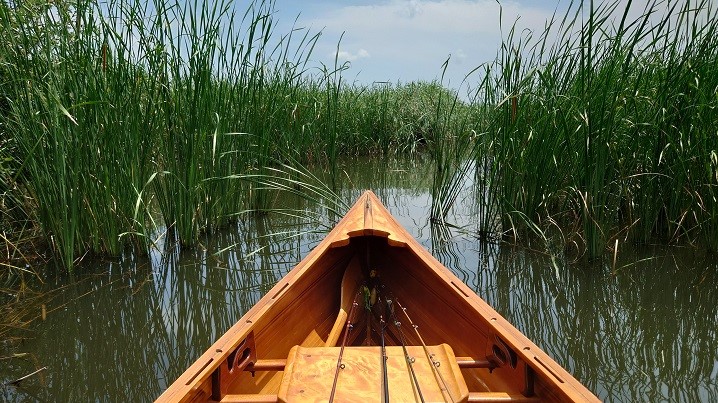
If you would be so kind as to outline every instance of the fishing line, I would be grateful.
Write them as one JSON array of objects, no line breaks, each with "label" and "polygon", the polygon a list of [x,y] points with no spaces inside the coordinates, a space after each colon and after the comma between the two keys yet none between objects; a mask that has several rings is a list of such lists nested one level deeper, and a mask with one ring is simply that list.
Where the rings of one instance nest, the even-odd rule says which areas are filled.
[{"label": "fishing line", "polygon": [[433,354],[430,354],[426,345],[418,330],[418,325],[415,325],[409,316],[406,310],[400,303],[396,298],[396,303],[402,311],[411,325],[419,339],[421,343],[426,356],[429,362],[436,381],[442,392],[442,396],[445,391],[451,402],[455,402],[451,394],[444,378],[441,373],[438,369],[440,362],[434,359]]},{"label": "fishing line", "polygon": [[401,343],[405,358],[407,362],[409,370],[413,380],[413,384],[416,388],[416,392],[418,392],[419,397],[422,403],[426,403],[421,392],[416,374],[413,367],[413,363],[414,359],[410,356],[406,347],[406,340],[404,336],[403,332],[401,328],[401,324],[396,317],[393,307],[391,305],[393,300],[385,299],[387,306],[392,318],[392,320],[397,330]]}]

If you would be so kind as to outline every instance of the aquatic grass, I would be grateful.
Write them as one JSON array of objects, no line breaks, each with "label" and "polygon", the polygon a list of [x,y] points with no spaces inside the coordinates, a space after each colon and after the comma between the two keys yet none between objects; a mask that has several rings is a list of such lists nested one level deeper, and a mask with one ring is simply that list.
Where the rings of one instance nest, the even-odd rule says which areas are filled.
[{"label": "aquatic grass", "polygon": [[[266,166],[262,173],[253,173],[239,174],[217,179],[251,183],[253,190],[266,192],[273,195],[274,202],[262,210],[252,209],[245,211],[265,215],[269,213],[293,214],[290,210],[286,210],[282,201],[284,197],[293,196],[307,201],[316,206],[321,206],[335,221],[342,217],[351,205],[334,191],[334,187],[327,181],[320,178],[300,162],[288,154],[284,153],[270,165]],[[296,212],[300,217],[303,212]],[[334,173],[328,173],[331,178]]]},{"label": "aquatic grass", "polygon": [[[184,246],[194,244],[199,232],[225,225],[228,216],[249,202],[242,197],[246,189],[211,179],[263,167],[274,152],[276,134],[283,131],[275,118],[289,108],[288,95],[295,92],[316,36],[305,35],[296,47],[289,34],[272,46],[272,2],[253,2],[243,17],[244,28],[236,28],[235,15],[230,2],[98,2],[84,1],[57,8],[49,3],[5,19],[3,29],[18,40],[5,42],[2,50],[3,68],[7,121],[2,130],[13,133],[20,177],[38,206],[36,217],[65,267],[72,267],[74,260],[88,252],[118,256],[127,244],[140,251],[149,244],[147,223],[164,221]],[[163,220],[151,220],[145,207],[157,203]],[[2,13],[7,16],[15,10],[3,3]]]},{"label": "aquatic grass", "polygon": [[[440,81],[428,83],[415,83],[399,88],[400,101],[396,105],[398,112],[394,114],[396,121],[397,144],[402,144],[412,150],[421,150],[429,155],[434,166],[433,175],[431,220],[441,223],[445,221],[466,179],[466,174],[472,165],[471,154],[474,132],[472,128],[472,116],[459,96],[458,92],[443,87]],[[449,63],[448,58],[443,65],[442,80]],[[386,139],[379,142],[386,144]]]},{"label": "aquatic grass", "polygon": [[478,193],[487,195],[486,210],[499,207],[503,232],[509,231],[515,237],[558,224],[569,243],[572,235],[584,242],[588,258],[599,258],[616,237],[646,242],[657,235],[669,241],[684,239],[705,241],[712,221],[715,168],[710,155],[716,148],[715,117],[715,40],[716,34],[715,7],[704,1],[679,3],[650,2],[636,19],[628,18],[635,5],[619,9],[617,3],[571,3],[564,16],[554,15],[544,32],[516,34],[514,24],[507,34],[496,61],[485,68],[485,78],[476,86],[473,104],[484,120],[476,156],[484,180],[478,182]]},{"label": "aquatic grass", "polygon": [[[267,210],[272,202],[267,189],[248,183],[221,179],[236,175],[271,175],[274,159],[288,149],[298,149],[301,162],[327,162],[334,167],[339,155],[392,153],[396,150],[416,151],[429,138],[441,144],[431,112],[439,85],[378,85],[371,88],[346,85],[341,75],[347,68],[336,59],[334,65],[311,69],[308,62],[319,34],[296,28],[280,37],[275,32],[273,1],[253,1],[242,15],[228,2],[132,2],[120,0],[103,3],[85,1],[56,7],[50,4],[37,5],[4,20],[3,30],[19,40],[6,42],[2,50],[3,70],[4,113],[8,123],[2,127],[11,133],[21,186],[38,207],[32,214],[65,267],[71,267],[76,259],[88,253],[117,256],[127,247],[141,252],[152,245],[148,235],[164,224],[183,246],[193,246],[200,234],[229,224],[240,210]],[[7,16],[18,10],[4,3],[3,11]],[[150,215],[151,205],[156,207],[160,216]]]},{"label": "aquatic grass", "polygon": [[232,224],[244,211],[270,211],[278,193],[301,187],[304,178],[289,169],[304,164],[327,164],[331,172],[324,180],[335,194],[340,194],[338,162],[342,156],[426,153],[434,163],[432,219],[445,222],[461,193],[473,183],[479,237],[523,241],[542,231],[553,231],[568,244],[586,244],[587,257],[598,257],[619,238],[644,243],[656,237],[672,242],[705,243],[715,249],[718,214],[716,203],[716,62],[716,9],[707,1],[672,3],[664,15],[664,2],[650,2],[638,17],[630,18],[633,3],[620,10],[617,3],[571,3],[564,15],[554,15],[542,33],[508,30],[495,62],[478,67],[467,75],[466,85],[475,85],[468,103],[439,83],[353,85],[344,78],[347,64],[314,67],[310,58],[319,34],[296,28],[282,35],[277,34],[273,1],[253,1],[242,14],[231,2],[134,2],[118,0],[107,3],[33,4],[20,7],[2,2],[0,29],[10,40],[0,45],[1,133],[13,133],[0,143],[3,219],[39,228],[66,268],[86,254],[121,255],[125,250],[146,251],[153,241],[147,236],[162,226],[185,247],[194,245],[201,235]]},{"label": "aquatic grass", "polygon": [[[232,142],[242,135],[224,135],[228,130],[226,120],[231,114],[231,103],[234,99],[234,83],[230,81],[229,85],[216,86],[214,64],[222,50],[215,45],[221,38],[219,33],[223,15],[229,12],[227,3],[189,3],[163,4],[164,9],[159,9],[148,36],[143,42],[155,43],[161,53],[157,68],[161,84],[161,103],[155,106],[163,116],[155,167],[156,172],[162,173],[153,182],[158,205],[165,221],[183,245],[192,245],[197,239],[199,231],[214,222],[206,205],[217,205],[213,197],[221,196],[220,192],[207,192],[204,179],[215,176],[214,170],[221,166],[234,168],[233,154],[223,154],[234,149]],[[245,58],[244,54],[226,52],[236,58]],[[233,26],[234,14],[230,13],[228,20],[229,26]]]},{"label": "aquatic grass", "polygon": [[140,82],[148,81],[141,70],[113,55],[112,45],[117,38],[111,36],[88,2],[79,2],[69,6],[54,8],[48,4],[39,10],[27,11],[28,21],[6,21],[5,30],[12,31],[17,41],[2,49],[2,53],[8,60],[11,80],[4,84],[11,100],[8,116],[8,128],[17,144],[17,158],[22,163],[17,175],[37,204],[37,219],[66,267],[71,267],[75,258],[87,252],[118,255],[126,243],[139,242],[131,237],[118,238],[121,231],[139,232],[133,219],[136,191],[145,180],[153,139],[145,134],[152,129],[152,114],[143,114]]},{"label": "aquatic grass", "polygon": [[[15,155],[16,153],[9,144],[11,136],[2,136],[4,140],[0,140],[0,233],[22,233],[24,227],[28,225],[29,217],[26,204],[23,198],[23,194],[16,178],[18,166]],[[0,134],[4,134],[1,127]],[[11,241],[4,239],[5,243]],[[21,239],[22,235],[17,237]]]}]

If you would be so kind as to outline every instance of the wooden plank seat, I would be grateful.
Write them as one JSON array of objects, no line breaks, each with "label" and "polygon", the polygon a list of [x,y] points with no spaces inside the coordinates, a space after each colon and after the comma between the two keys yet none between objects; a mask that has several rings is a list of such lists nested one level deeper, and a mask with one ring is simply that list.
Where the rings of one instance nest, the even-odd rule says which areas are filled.
[{"label": "wooden plank seat", "polygon": [[[308,347],[295,346],[290,350],[284,374],[277,397],[279,403],[327,401],[331,393],[341,347]],[[413,361],[412,366],[419,384],[419,390],[425,401],[445,401],[468,402],[469,392],[450,345],[444,344],[427,347],[432,359],[440,364],[436,367],[429,361],[422,346],[408,346],[407,351]],[[335,392],[335,402],[362,402],[381,401],[383,376],[381,346],[351,346],[344,349],[342,361]],[[399,346],[387,346],[386,351],[387,358],[386,363],[390,401],[419,401],[417,389],[414,384],[403,348]]]},{"label": "wooden plank seat", "polygon": [[470,392],[468,398],[468,403],[506,403],[504,402],[512,403],[531,403],[541,401],[536,397],[527,397],[520,394],[512,394],[504,392]]}]

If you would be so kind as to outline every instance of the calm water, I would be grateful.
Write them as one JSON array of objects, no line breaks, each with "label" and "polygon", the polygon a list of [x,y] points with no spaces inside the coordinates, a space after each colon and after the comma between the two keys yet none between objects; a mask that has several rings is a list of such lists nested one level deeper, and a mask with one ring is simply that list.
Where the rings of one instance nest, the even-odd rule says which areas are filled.
[{"label": "calm water", "polygon": [[[604,400],[621,402],[646,401],[718,402],[718,265],[716,257],[691,248],[646,247],[622,251],[615,269],[600,265],[581,267],[517,248],[484,243],[465,235],[478,226],[467,197],[460,200],[449,221],[462,229],[445,230],[429,224],[431,173],[419,163],[391,162],[388,171],[381,162],[346,168],[343,198],[352,202],[364,188],[373,188],[392,213],[430,251],[525,334]],[[37,287],[47,291],[64,287],[46,299],[47,319],[36,318],[23,341],[0,344],[0,385],[44,367],[43,371],[16,386],[0,386],[0,401],[151,401],[320,240],[335,218],[307,202],[283,198],[284,203],[317,214],[316,220],[272,216],[247,219],[202,241],[200,248],[182,252],[167,240],[148,258],[125,257],[120,261],[85,262],[76,275],[56,277]]]}]

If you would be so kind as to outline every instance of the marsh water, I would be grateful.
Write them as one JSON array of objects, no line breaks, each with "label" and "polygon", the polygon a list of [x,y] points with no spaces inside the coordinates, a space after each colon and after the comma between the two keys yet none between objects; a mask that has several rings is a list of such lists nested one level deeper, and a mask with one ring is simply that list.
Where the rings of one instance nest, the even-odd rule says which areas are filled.
[{"label": "marsh water", "polygon": [[[364,189],[371,188],[411,234],[470,287],[603,400],[621,402],[646,401],[718,402],[718,265],[715,255],[694,247],[622,246],[616,262],[586,264],[566,261],[527,248],[482,241],[474,235],[478,226],[469,189],[457,201],[445,227],[431,222],[431,170],[425,163],[396,160],[343,163],[338,193],[350,204]],[[182,251],[170,240],[162,237],[150,257],[140,257],[128,254],[117,260],[85,260],[73,275],[53,275],[42,284],[28,279],[30,288],[47,293],[28,329],[20,332],[22,339],[0,344],[0,401],[152,401],[215,340],[318,243],[338,217],[323,208],[299,198],[282,196],[280,204],[304,212],[300,214],[244,217],[228,228],[203,237],[198,247]],[[42,368],[40,372],[14,386],[5,384]]]}]

